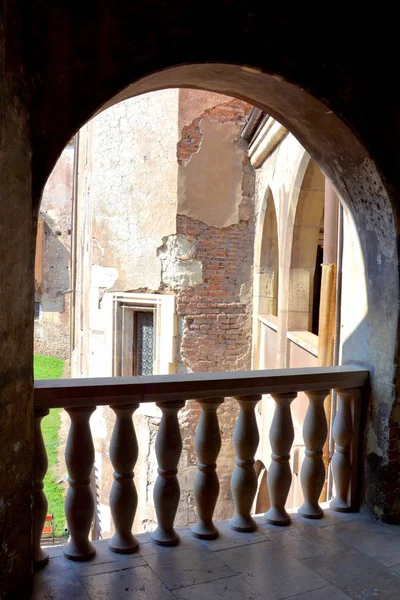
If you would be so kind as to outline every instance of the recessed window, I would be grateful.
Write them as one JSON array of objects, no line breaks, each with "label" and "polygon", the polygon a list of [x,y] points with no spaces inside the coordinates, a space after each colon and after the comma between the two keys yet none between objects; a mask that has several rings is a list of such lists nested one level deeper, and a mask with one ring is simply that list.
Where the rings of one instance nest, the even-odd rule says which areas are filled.
[{"label": "recessed window", "polygon": [[157,308],[155,304],[125,301],[121,302],[117,302],[117,336],[119,339],[117,346],[118,362],[120,367],[118,370],[120,375],[149,375],[153,374],[153,366],[155,358],[155,329],[154,327]]}]

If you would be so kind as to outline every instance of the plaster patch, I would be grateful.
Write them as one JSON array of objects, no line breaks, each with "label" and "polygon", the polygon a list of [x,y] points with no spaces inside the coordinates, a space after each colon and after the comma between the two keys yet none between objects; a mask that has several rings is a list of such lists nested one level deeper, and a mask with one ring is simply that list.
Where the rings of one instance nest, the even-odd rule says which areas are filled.
[{"label": "plaster patch", "polygon": [[92,265],[92,271],[91,286],[99,288],[112,288],[115,282],[118,278],[118,272],[116,268],[108,267],[103,267],[99,265]]},{"label": "plaster patch", "polygon": [[205,118],[201,122],[202,142],[200,147],[187,164],[179,167],[178,196],[178,213],[203,222],[213,227],[226,227],[239,222],[239,207],[242,200],[243,152],[235,142],[238,136],[238,129],[236,123],[214,123]]},{"label": "plaster patch", "polygon": [[203,282],[202,271],[202,263],[195,258],[196,247],[194,238],[182,235],[173,235],[163,238],[163,245],[157,249],[157,254],[161,262],[161,273],[162,283],[173,288],[181,288],[187,286],[199,285]]}]

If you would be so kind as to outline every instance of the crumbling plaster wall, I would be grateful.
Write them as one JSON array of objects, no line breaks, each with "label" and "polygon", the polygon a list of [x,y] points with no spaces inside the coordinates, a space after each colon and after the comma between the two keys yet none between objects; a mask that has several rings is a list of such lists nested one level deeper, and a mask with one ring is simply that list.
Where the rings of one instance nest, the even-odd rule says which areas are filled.
[{"label": "crumbling plaster wall", "polygon": [[117,277],[112,288],[119,290],[134,290],[142,288],[155,291],[160,288],[161,266],[157,254],[162,238],[176,233],[176,207],[177,165],[175,147],[178,140],[178,90],[166,90],[138,97],[119,104],[98,115],[93,121],[92,153],[94,157],[91,176],[92,220],[92,263],[107,267],[117,267]]},{"label": "crumbling plaster wall", "polygon": [[47,355],[69,360],[70,347],[69,338],[70,273],[72,196],[74,148],[73,143],[65,148],[48,180],[43,193],[39,217],[45,221],[43,240],[38,240],[38,243],[43,243],[42,283],[36,287],[36,300],[40,302],[41,307],[39,319],[35,321],[34,334],[34,353]]},{"label": "crumbling plaster wall", "polygon": [[[83,356],[81,374],[99,375],[100,356],[106,335],[104,292],[121,291],[172,293],[176,296],[177,320],[176,371],[218,371],[250,368],[251,338],[254,172],[248,161],[246,144],[239,138],[250,105],[221,95],[191,90],[167,90],[128,101],[127,106],[117,105],[99,115],[81,131],[78,194],[79,246],[82,257],[91,271],[90,279],[81,272],[81,318],[89,307],[89,317],[83,316]],[[140,451],[135,477],[140,499],[134,528],[151,530],[156,522],[152,492],[157,473],[154,443],[161,413],[154,407],[141,407],[134,416]],[[192,400],[179,414],[183,443],[179,472],[181,500],[176,521],[177,526],[195,522],[193,482],[197,470],[193,441],[200,414],[199,405]],[[112,410],[99,407],[92,419],[96,450],[96,467],[98,471],[99,529],[105,537],[113,530],[107,500],[113,477],[107,449],[114,421]],[[219,410],[223,443],[218,464],[221,488],[216,517],[227,518],[233,513],[229,479],[234,466],[232,436],[237,413],[235,400],[228,400]]]}]

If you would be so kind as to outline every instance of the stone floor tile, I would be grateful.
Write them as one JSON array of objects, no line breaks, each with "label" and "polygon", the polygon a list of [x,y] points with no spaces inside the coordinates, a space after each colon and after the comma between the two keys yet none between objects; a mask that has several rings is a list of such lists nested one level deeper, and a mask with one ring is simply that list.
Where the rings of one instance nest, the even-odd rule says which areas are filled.
[{"label": "stone floor tile", "polygon": [[348,548],[345,552],[341,551],[335,553],[319,555],[302,561],[303,564],[308,566],[327,580],[341,589],[345,591],[348,586],[357,586],[364,583],[372,582],[376,579],[393,577],[388,570],[372,558],[353,549]]},{"label": "stone floor tile", "polygon": [[143,532],[139,534],[135,534],[134,533],[135,537],[139,543],[140,544],[146,543],[150,541],[150,536],[152,535],[148,532]]},{"label": "stone floor tile", "polygon": [[400,579],[396,578],[380,578],[368,583],[361,583],[356,586],[348,586],[346,591],[349,597],[354,600],[398,600],[400,597]]},{"label": "stone floor tile", "polygon": [[322,588],[293,596],[288,597],[287,600],[350,600],[350,596],[349,596],[334,586],[328,586]]},{"label": "stone floor tile", "polygon": [[192,537],[191,527],[189,525],[188,527],[178,528],[176,528],[176,531],[180,537],[180,538],[191,537]]},{"label": "stone floor tile", "polygon": [[227,577],[233,574],[230,568],[215,554],[210,551],[206,548],[199,545],[180,549],[176,548],[169,548],[167,552],[160,552],[144,557],[147,563],[169,589],[173,589],[210,581],[220,578]]},{"label": "stone floor tile", "polygon": [[[98,541],[93,544],[95,548],[96,552],[93,558],[89,561],[85,562],[85,564],[98,564],[108,562],[112,562],[115,558],[116,554],[111,552],[108,547],[107,541]],[[76,564],[81,561],[69,561],[73,564],[71,565]]]},{"label": "stone floor tile", "polygon": [[242,576],[248,583],[269,600],[276,600],[288,597],[295,594],[309,591],[328,585],[328,582],[305,565],[271,542],[266,541],[247,546],[228,549],[216,553],[231,569]]},{"label": "stone floor tile", "polygon": [[63,570],[72,568],[74,564],[63,556],[59,556],[54,558],[50,558],[49,562],[45,569],[47,572]]},{"label": "stone floor tile", "polygon": [[139,550],[139,554],[145,557],[154,554],[164,554],[178,551],[188,549],[202,547],[203,545],[203,541],[196,538],[192,535],[187,535],[189,536],[180,537],[180,541],[176,546],[172,547],[160,546],[149,540],[149,541],[140,545]]},{"label": "stone floor tile", "polygon": [[72,568],[60,570],[52,570],[47,567],[34,575],[34,588],[31,600],[91,600],[85,589],[77,573]]},{"label": "stone floor tile", "polygon": [[143,557],[136,555],[119,555],[121,558],[115,561],[100,563],[90,563],[92,562],[83,563],[75,562],[73,566],[74,570],[82,577],[105,573],[144,566],[147,565]]},{"label": "stone floor tile", "polygon": [[387,524],[373,519],[364,518],[364,519],[353,520],[345,523],[338,523],[331,526],[331,527],[335,527],[337,532],[346,533],[358,532],[377,533],[383,533],[395,537],[400,537],[400,526]]},{"label": "stone floor tile", "polygon": [[341,540],[327,532],[325,528],[305,527],[293,528],[282,533],[270,533],[269,538],[273,543],[278,545],[297,559],[301,560],[322,554],[328,554],[340,551],[345,551],[347,547]]},{"label": "stone floor tile", "polygon": [[347,523],[331,526],[326,530],[334,535],[350,546],[369,556],[376,558],[389,558],[400,555],[400,529],[396,526],[388,525],[372,521],[368,525],[361,521],[355,521]]},{"label": "stone floor tile", "polygon": [[64,546],[54,546],[50,547],[46,547],[45,550],[49,555],[50,558],[54,558],[64,556]]},{"label": "stone floor tile", "polygon": [[259,594],[247,583],[239,576],[234,576],[228,578],[220,579],[211,582],[198,584],[192,586],[174,590],[174,594],[178,600],[264,600],[265,597]]},{"label": "stone floor tile", "polygon": [[257,522],[258,531],[267,537],[270,532],[275,533],[282,533],[286,531],[291,530],[294,528],[298,528],[304,524],[297,519],[292,519],[289,525],[285,526],[278,526],[267,523],[264,516],[258,516],[253,519]]},{"label": "stone floor tile", "polygon": [[391,567],[396,565],[400,565],[400,554],[396,554],[386,557],[378,557],[377,560],[383,565],[387,567]]},{"label": "stone floor tile", "polygon": [[330,509],[324,509],[324,515],[322,519],[307,519],[298,515],[293,518],[300,524],[305,524],[320,528],[322,528],[338,524],[347,523],[354,521],[364,521],[370,523],[372,519],[360,513],[342,513],[334,511]]},{"label": "stone floor tile", "polygon": [[217,524],[217,527],[219,531],[219,537],[214,540],[203,540],[202,543],[212,551],[218,551],[220,550],[238,546],[246,545],[261,541],[265,541],[265,536],[262,532],[258,530],[249,533],[237,532],[231,528],[228,521],[224,521]]},{"label": "stone floor tile", "polygon": [[[148,566],[140,567],[85,577],[83,579],[83,584],[86,591],[91,600],[121,600],[126,599],[133,600],[175,600],[174,597],[154,574]],[[71,600],[76,600],[74,596]]]},{"label": "stone floor tile", "polygon": [[[393,565],[388,567],[389,571],[397,576],[400,576],[400,565]],[[399,592],[399,598],[400,596],[400,590]]]},{"label": "stone floor tile", "polygon": [[63,555],[63,546],[48,547],[52,557],[45,568],[34,574],[34,600],[90,600],[118,600],[122,598],[176,600],[226,599],[233,600],[277,600],[282,598],[296,600],[396,599],[400,599],[400,527],[380,523],[363,515],[335,513],[331,511],[323,520],[325,525],[295,516],[289,527],[278,527],[266,524],[263,515],[255,517],[260,527],[254,535],[231,531],[228,521],[217,523],[221,536],[215,541],[203,541],[193,537],[189,527],[179,530],[181,540],[179,546],[171,548],[161,547],[151,543],[149,533],[139,534],[140,550],[132,555],[121,555],[110,552],[106,540],[94,542],[97,552],[92,561],[81,563],[67,560]]}]

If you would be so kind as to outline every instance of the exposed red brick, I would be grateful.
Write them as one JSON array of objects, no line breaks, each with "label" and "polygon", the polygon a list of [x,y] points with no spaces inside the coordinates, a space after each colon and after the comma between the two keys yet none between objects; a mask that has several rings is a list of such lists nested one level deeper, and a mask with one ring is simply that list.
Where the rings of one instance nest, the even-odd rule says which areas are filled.
[{"label": "exposed red brick", "polygon": [[243,101],[237,99],[233,99],[228,102],[218,105],[207,110],[201,115],[195,118],[191,124],[183,128],[181,140],[177,143],[177,154],[178,162],[181,166],[187,164],[193,154],[197,153],[201,145],[202,140],[201,125],[202,118],[208,118],[210,122],[225,123],[234,123],[238,125],[244,125],[248,115],[251,109],[251,105]]},{"label": "exposed red brick", "polygon": [[[240,290],[242,283],[251,283],[253,243],[253,222],[244,222],[222,229],[211,227],[201,222],[179,215],[177,221],[177,234],[192,235],[196,237],[196,258],[203,263],[203,284],[184,288],[177,296],[177,312],[183,319],[183,335],[181,345],[181,354],[188,370],[196,372],[203,371],[217,371],[244,370],[250,368],[251,348],[251,301],[243,302],[240,297]],[[221,267],[217,276],[213,274],[216,256]]]}]

